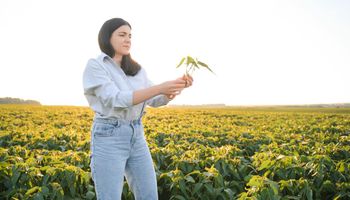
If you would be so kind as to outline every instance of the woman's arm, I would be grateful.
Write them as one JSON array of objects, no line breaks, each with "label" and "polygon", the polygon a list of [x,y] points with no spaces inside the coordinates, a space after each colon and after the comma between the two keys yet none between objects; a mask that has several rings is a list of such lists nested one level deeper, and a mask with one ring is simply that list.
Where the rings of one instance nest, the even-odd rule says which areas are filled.
[{"label": "woman's arm", "polygon": [[[170,101],[180,94],[183,89],[192,86],[193,80],[192,76],[188,75],[183,75],[183,76],[177,79],[177,80],[181,79],[185,81],[185,87],[177,92],[178,93],[166,94],[162,95],[158,95],[154,97],[147,101],[147,104],[153,107],[157,107],[165,105]],[[154,85],[147,77],[148,85],[149,87],[154,86]]]},{"label": "woman's arm", "polygon": [[108,107],[119,108],[126,108],[138,104],[151,98],[161,94],[168,95],[175,95],[179,93],[185,86],[186,82],[183,80],[178,80],[168,81],[158,85],[148,85],[146,89],[136,90],[137,91],[127,90],[120,90],[111,79],[107,73],[99,64],[95,59],[90,59],[88,62],[83,74],[83,79],[84,95],[93,95],[97,97],[101,102],[104,106]]},{"label": "woman's arm", "polygon": [[133,105],[139,104],[156,96],[162,94],[167,96],[179,94],[186,84],[186,81],[181,79],[175,79],[177,80],[168,81],[161,84],[152,86],[145,89],[138,90],[134,91],[133,96]]}]

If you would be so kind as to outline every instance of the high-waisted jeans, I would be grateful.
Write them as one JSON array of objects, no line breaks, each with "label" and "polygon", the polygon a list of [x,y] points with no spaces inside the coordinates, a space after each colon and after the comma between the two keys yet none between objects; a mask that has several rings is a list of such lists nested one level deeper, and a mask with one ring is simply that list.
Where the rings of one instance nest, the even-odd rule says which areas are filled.
[{"label": "high-waisted jeans", "polygon": [[92,128],[91,135],[91,160],[90,165],[92,176],[94,182],[96,194],[98,200],[117,200],[121,198],[124,180],[124,174],[136,200],[154,200],[158,199],[156,178],[155,171],[150,152],[145,139],[144,134],[143,126],[140,120],[131,121],[95,118]]}]

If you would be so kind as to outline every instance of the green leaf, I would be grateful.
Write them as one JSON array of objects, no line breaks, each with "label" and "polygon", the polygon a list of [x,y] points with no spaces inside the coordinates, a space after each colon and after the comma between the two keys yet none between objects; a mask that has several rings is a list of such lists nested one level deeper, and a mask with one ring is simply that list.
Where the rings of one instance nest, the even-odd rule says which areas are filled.
[{"label": "green leaf", "polygon": [[229,197],[229,199],[233,199],[235,193],[229,188],[225,188],[227,189],[224,189],[224,191]]},{"label": "green leaf", "polygon": [[94,191],[94,186],[89,184],[88,187],[88,191]]},{"label": "green leaf", "polygon": [[200,61],[198,61],[198,64],[204,67],[208,67],[208,65]]},{"label": "green leaf", "polygon": [[340,161],[338,165],[339,166],[338,171],[338,172],[343,173],[346,171],[346,167],[344,162],[342,161]]},{"label": "green leaf", "polygon": [[321,187],[321,191],[325,192],[329,192],[336,191],[336,187],[335,186],[330,180],[326,180],[325,183],[324,181]]},{"label": "green leaf", "polygon": [[191,56],[187,56],[187,63],[185,64],[189,65],[195,62],[193,58]]},{"label": "green leaf", "polygon": [[268,169],[275,163],[270,161],[270,160],[266,160],[262,162],[258,169],[259,170]]},{"label": "green leaf", "polygon": [[179,181],[179,186],[181,191],[183,194],[187,194],[186,190],[186,186],[184,181],[182,180]]},{"label": "green leaf", "polygon": [[186,200],[186,198],[184,198],[184,197],[180,195],[176,195],[175,197],[174,195],[174,199],[182,200]]},{"label": "green leaf", "polygon": [[307,191],[306,190],[307,195],[307,199],[310,200],[314,199],[313,198],[313,193],[311,189],[309,187]]},{"label": "green leaf", "polygon": [[186,74],[191,74],[192,71],[192,74],[195,70],[196,69],[200,69],[200,67],[202,67],[206,68],[211,72],[215,74],[211,68],[206,64],[198,60],[197,57],[195,60],[194,58],[190,56],[185,56],[187,57],[183,57],[180,62],[177,66],[176,68],[180,67],[186,60]]},{"label": "green leaf", "polygon": [[202,187],[204,185],[202,183],[198,183],[196,184],[195,185],[195,186],[193,190],[193,194],[197,193]]},{"label": "green leaf", "polygon": [[88,191],[86,194],[86,198],[89,200],[93,199],[95,197],[95,193],[91,191]]},{"label": "green leaf", "polygon": [[183,57],[180,62],[177,66],[176,68],[178,68],[182,65],[185,60],[185,57]]},{"label": "green leaf", "polygon": [[36,200],[44,200],[44,199],[41,193],[37,193],[34,197],[33,199]]},{"label": "green leaf", "polygon": [[272,188],[274,195],[278,195],[279,188],[278,183],[277,183],[273,181],[268,181],[271,188]]},{"label": "green leaf", "polygon": [[28,196],[39,191],[40,187],[38,186],[36,186],[28,190],[25,194],[27,196]]},{"label": "green leaf", "polygon": [[188,182],[195,183],[195,180],[189,175],[187,176],[185,176],[185,180]]},{"label": "green leaf", "polygon": [[48,187],[44,186],[42,186],[41,189],[41,193],[44,195],[48,195],[50,192]]},{"label": "green leaf", "polygon": [[197,63],[198,62],[194,62],[192,63],[195,68],[199,69],[199,67]]},{"label": "green leaf", "polygon": [[[22,173],[17,170],[19,169],[15,169],[13,172],[13,176],[11,177],[11,181],[13,186],[16,185],[17,182],[21,174]],[[13,168],[14,170],[14,167]]]},{"label": "green leaf", "polygon": [[286,156],[284,155],[280,155],[275,159],[278,160],[282,159]]},{"label": "green leaf", "polygon": [[263,177],[257,176],[259,175],[254,175],[254,177],[253,175],[247,184],[247,186],[256,187],[263,187],[264,184],[263,179],[264,181]]},{"label": "green leaf", "polygon": [[209,194],[213,194],[214,192],[213,186],[211,185],[205,184],[204,186],[207,190],[209,193]]},{"label": "green leaf", "polygon": [[212,70],[212,69],[209,68],[209,66],[202,62],[198,61],[198,64],[206,68],[211,72],[214,73]]},{"label": "green leaf", "polygon": [[208,172],[203,172],[203,176],[204,175],[208,177],[212,177],[214,175],[212,173]]}]

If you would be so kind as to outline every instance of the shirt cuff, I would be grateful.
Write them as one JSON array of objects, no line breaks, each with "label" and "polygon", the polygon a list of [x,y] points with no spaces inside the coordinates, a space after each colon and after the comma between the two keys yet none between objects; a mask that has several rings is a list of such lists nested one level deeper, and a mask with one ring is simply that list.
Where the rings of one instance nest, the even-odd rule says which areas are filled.
[{"label": "shirt cuff", "polygon": [[166,105],[172,100],[170,99],[165,95],[164,94],[162,100],[163,98],[163,105]]},{"label": "shirt cuff", "polygon": [[117,99],[120,99],[125,106],[125,107],[129,107],[133,106],[133,91],[129,90],[131,91],[120,91],[120,92]]}]

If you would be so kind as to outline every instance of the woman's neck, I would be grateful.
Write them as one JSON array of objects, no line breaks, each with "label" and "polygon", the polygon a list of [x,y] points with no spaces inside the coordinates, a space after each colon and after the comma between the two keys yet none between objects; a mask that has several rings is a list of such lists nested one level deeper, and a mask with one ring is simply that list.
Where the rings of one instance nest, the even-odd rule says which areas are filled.
[{"label": "woman's neck", "polygon": [[113,58],[114,61],[120,66],[121,66],[122,56],[120,55],[115,55]]}]

